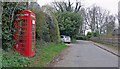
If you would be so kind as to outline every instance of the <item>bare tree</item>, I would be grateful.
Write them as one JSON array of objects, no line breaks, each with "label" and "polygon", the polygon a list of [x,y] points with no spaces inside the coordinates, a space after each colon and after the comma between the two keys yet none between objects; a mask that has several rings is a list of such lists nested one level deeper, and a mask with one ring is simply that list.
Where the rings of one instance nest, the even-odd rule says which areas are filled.
[{"label": "bare tree", "polygon": [[117,17],[119,24],[119,29],[120,27],[120,12],[119,10]]},{"label": "bare tree", "polygon": [[67,2],[56,2],[56,1],[52,3],[54,8],[58,11],[62,12],[66,11],[73,12],[77,12],[75,13],[79,12],[79,11],[81,8],[82,7],[81,2],[80,2],[76,0],[76,4],[75,7],[74,7],[72,2],[69,0],[68,0],[68,4]]},{"label": "bare tree", "polygon": [[114,15],[109,15],[108,18],[108,23],[106,25],[106,31],[107,35],[112,35],[115,27],[115,23],[116,19]]},{"label": "bare tree", "polygon": [[100,31],[104,25],[106,16],[110,13],[109,12],[105,10],[104,10],[97,6],[94,6],[86,9],[85,8],[81,10],[81,15],[83,16],[85,24],[90,28],[92,32],[94,32],[99,31],[101,34],[101,31]]},{"label": "bare tree", "polygon": [[83,22],[84,22],[82,26],[80,27],[83,27],[79,29],[81,29],[80,33],[81,31],[84,36],[85,34],[85,32],[87,29],[86,19],[85,21],[86,17],[86,12],[85,8],[81,8],[80,13],[83,18]]}]

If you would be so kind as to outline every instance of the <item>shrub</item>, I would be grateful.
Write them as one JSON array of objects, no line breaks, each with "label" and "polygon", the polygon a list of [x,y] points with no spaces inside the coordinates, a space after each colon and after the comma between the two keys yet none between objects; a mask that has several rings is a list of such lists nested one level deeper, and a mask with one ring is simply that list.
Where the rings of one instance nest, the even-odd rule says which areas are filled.
[{"label": "shrub", "polygon": [[76,39],[79,40],[86,40],[87,39],[86,36],[76,36]]},{"label": "shrub", "polygon": [[[58,21],[57,21],[55,16],[54,13],[53,14],[50,10],[50,6],[44,6],[45,9],[46,7],[47,12],[43,12],[45,11],[40,9],[42,8],[38,8],[37,6],[33,5],[34,7],[31,6],[30,9],[36,13],[36,22],[37,26],[36,24],[37,28],[36,27],[37,32],[36,30],[37,36],[37,40],[38,38],[41,42],[41,44],[44,40],[46,42],[50,42],[59,43],[60,41],[60,36],[59,32]],[[49,13],[50,14],[47,13],[48,11]],[[32,3],[35,4],[37,3]],[[34,9],[37,8],[39,9]]]},{"label": "shrub", "polygon": [[3,54],[2,59],[2,67],[26,67],[32,62],[33,62],[31,58],[31,60],[28,58],[20,55],[20,54],[13,51],[7,52],[3,51],[3,52],[2,56]]},{"label": "shrub", "polygon": [[80,26],[82,25],[83,20],[80,14],[71,12],[60,12],[56,13],[57,18],[60,30],[60,34],[63,35],[69,35],[71,37],[76,38],[74,37],[78,34]]},{"label": "shrub", "polygon": [[88,32],[87,34],[87,38],[90,39],[93,35],[93,33],[92,32]]},{"label": "shrub", "polygon": [[93,32],[93,36],[96,37],[100,36],[99,35],[99,32],[97,31],[98,32]]}]

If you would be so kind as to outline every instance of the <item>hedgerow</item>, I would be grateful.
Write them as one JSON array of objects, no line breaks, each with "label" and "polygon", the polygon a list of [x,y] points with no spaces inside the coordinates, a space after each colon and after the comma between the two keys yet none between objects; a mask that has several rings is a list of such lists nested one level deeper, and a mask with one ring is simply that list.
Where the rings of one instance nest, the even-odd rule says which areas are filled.
[{"label": "hedgerow", "polygon": [[27,9],[25,7],[25,3],[15,2],[3,2],[2,5],[3,9],[2,18],[2,48],[5,50],[10,50],[8,49],[13,48],[14,44],[14,40],[13,35],[15,31],[14,24],[14,20],[16,19],[15,14],[15,12],[22,10],[23,10]]}]

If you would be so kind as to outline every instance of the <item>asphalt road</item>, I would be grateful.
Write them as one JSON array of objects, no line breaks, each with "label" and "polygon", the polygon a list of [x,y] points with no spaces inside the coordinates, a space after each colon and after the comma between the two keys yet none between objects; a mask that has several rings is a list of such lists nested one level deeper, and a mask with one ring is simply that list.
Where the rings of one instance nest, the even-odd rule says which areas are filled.
[{"label": "asphalt road", "polygon": [[80,43],[76,44],[70,44],[70,47],[62,53],[65,54],[60,57],[61,59],[61,60],[55,63],[54,66],[55,67],[118,67],[118,57],[108,52],[97,47],[93,44],[91,43],[93,42],[85,41],[77,41]]}]

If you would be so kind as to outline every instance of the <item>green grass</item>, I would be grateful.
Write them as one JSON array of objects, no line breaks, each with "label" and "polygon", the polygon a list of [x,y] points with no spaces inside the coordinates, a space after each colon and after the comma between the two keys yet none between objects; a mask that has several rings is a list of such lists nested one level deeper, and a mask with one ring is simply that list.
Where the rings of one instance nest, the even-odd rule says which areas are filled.
[{"label": "green grass", "polygon": [[12,49],[11,51],[7,52],[6,51],[2,51],[2,67],[26,67],[32,62],[32,58],[30,61],[27,57],[22,56],[18,53],[13,51]]},{"label": "green grass", "polygon": [[2,59],[2,66],[5,67],[44,67],[52,61],[55,57],[59,55],[61,51],[62,51],[66,48],[68,47],[64,44],[59,44],[51,43],[47,43],[42,46],[41,45],[38,41],[37,43],[37,50],[34,57],[31,57],[30,59],[26,57],[20,55],[19,53],[15,52],[12,50],[8,52],[4,51],[2,51],[2,54],[0,54],[0,58],[1,56],[2,55],[3,55],[2,58],[1,57],[0,60]]},{"label": "green grass", "polygon": [[33,67],[45,67],[47,65],[57,56],[66,48],[68,47],[64,44],[55,44],[51,43],[49,44],[45,47],[41,49],[39,50],[41,51],[37,50],[39,51],[36,56],[37,56],[36,60],[34,60],[34,63],[33,63],[28,66]]}]

